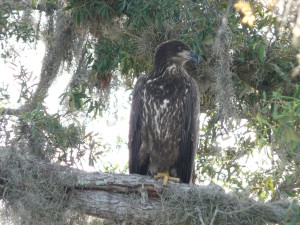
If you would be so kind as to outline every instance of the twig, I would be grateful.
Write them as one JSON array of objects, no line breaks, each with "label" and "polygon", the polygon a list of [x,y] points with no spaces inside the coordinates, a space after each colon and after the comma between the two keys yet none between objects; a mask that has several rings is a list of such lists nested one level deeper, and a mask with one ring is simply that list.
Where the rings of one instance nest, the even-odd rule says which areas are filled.
[{"label": "twig", "polygon": [[201,223],[201,225],[206,225],[203,220],[201,213],[201,211],[198,206],[197,208],[196,206],[196,210],[199,212],[198,217]]},{"label": "twig", "polygon": [[217,205],[212,219],[210,223],[210,225],[213,225],[214,223],[214,221],[216,217],[219,210],[218,209],[218,205]]}]

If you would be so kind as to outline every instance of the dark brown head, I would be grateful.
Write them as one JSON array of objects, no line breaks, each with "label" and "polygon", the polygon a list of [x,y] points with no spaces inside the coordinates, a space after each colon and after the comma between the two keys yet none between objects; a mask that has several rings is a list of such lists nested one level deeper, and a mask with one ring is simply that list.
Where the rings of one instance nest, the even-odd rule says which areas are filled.
[{"label": "dark brown head", "polygon": [[200,59],[197,54],[196,54],[191,50],[189,46],[184,43],[180,41],[175,40],[171,40],[163,43],[158,46],[156,50],[154,63],[155,67],[162,67],[160,68],[166,67],[173,64],[180,66],[182,66],[188,61],[193,61],[197,63],[199,63]]}]

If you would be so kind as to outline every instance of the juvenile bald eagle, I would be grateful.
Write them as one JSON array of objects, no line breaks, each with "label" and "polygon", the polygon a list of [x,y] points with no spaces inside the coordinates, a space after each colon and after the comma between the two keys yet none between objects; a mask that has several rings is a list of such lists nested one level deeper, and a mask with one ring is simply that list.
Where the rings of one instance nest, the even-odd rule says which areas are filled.
[{"label": "juvenile bald eagle", "polygon": [[163,178],[163,184],[166,185],[169,179],[186,183],[190,183],[192,176],[194,164],[194,160],[197,144],[199,125],[198,119],[199,113],[199,97],[197,84],[184,68],[184,64],[190,60],[199,63],[199,58],[187,45],[180,41],[172,40],[161,44],[157,47],[154,60],[154,65],[150,73],[139,77],[134,88],[131,108],[129,138],[129,172],[144,175],[156,175],[155,178]]}]

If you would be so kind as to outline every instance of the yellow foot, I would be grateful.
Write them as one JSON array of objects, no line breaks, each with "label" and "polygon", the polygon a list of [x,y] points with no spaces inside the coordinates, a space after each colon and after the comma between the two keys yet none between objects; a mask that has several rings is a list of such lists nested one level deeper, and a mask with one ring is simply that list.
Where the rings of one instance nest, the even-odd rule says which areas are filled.
[{"label": "yellow foot", "polygon": [[180,182],[180,179],[176,177],[173,177],[169,176],[169,172],[161,172],[163,173],[159,173],[153,177],[156,179],[163,178],[163,185],[167,185],[168,181],[171,180],[175,181],[176,182]]}]

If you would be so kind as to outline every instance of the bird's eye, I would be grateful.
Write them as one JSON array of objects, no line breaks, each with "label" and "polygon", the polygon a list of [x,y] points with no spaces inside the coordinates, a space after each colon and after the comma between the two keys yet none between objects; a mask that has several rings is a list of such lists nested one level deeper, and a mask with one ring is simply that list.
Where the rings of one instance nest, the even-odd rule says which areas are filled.
[{"label": "bird's eye", "polygon": [[181,51],[183,50],[182,46],[178,46],[178,50]]}]

